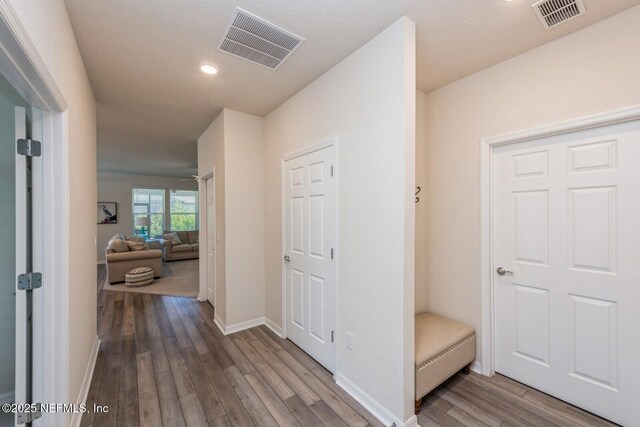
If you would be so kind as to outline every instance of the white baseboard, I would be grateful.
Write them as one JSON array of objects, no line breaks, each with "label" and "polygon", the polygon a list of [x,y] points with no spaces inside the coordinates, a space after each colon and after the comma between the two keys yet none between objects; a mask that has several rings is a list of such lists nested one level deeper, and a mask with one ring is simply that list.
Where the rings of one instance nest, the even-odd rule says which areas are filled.
[{"label": "white baseboard", "polygon": [[265,318],[261,317],[254,319],[250,320],[229,325],[225,324],[219,316],[214,312],[214,322],[220,330],[224,335],[228,335],[265,324]]},{"label": "white baseboard", "polygon": [[470,370],[478,374],[482,375],[482,363],[477,360],[471,363]]},{"label": "white baseboard", "polygon": [[222,320],[218,315],[217,311],[215,311],[214,314],[214,322],[218,327],[221,332],[225,335],[226,335],[225,331],[226,327],[225,323]]},{"label": "white baseboard", "polygon": [[420,427],[418,423],[418,417],[415,415],[414,414],[411,418],[404,423],[404,427]]},{"label": "white baseboard", "polygon": [[264,317],[260,317],[258,318],[230,325],[226,325],[224,332],[225,336],[226,335],[242,331],[251,328],[262,325],[266,322]]},{"label": "white baseboard", "polygon": [[336,373],[335,377],[336,383],[360,404],[386,426],[407,427],[413,427],[418,426],[417,417],[414,415],[406,421],[402,421],[397,418],[370,396],[363,391],[343,375],[340,373]]},{"label": "white baseboard", "polygon": [[13,391],[11,392],[5,393],[1,395],[0,396],[0,405],[7,403],[15,403],[15,392]]},{"label": "white baseboard", "polygon": [[[76,405],[86,404],[89,390],[94,372],[100,345],[100,341],[98,336],[96,336],[94,341],[93,346],[80,390]],[[83,413],[79,412],[74,412],[71,419],[70,427],[76,427],[80,426]]]},{"label": "white baseboard", "polygon": [[282,333],[282,328],[270,319],[269,318],[265,318],[265,325],[278,336],[281,338],[285,338]]}]

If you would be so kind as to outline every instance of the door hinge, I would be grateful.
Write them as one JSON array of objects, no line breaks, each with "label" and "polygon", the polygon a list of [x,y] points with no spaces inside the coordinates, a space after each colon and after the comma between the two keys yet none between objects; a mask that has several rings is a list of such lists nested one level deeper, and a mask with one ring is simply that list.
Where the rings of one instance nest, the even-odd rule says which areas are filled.
[{"label": "door hinge", "polygon": [[334,174],[334,167],[335,166],[331,165],[330,172],[330,173],[333,178]]},{"label": "door hinge", "polygon": [[32,412],[21,412],[17,413],[16,418],[16,424],[19,425],[31,423],[36,420],[42,417],[42,407],[40,403],[30,405],[30,409],[38,409]]},{"label": "door hinge", "polygon": [[334,331],[331,331],[331,342],[334,342]]},{"label": "door hinge", "polygon": [[18,289],[21,290],[27,290],[27,291],[43,287],[42,286],[42,274],[37,272],[31,273],[26,273],[18,275]]},{"label": "door hinge", "polygon": [[334,250],[332,247],[330,253],[331,259],[334,259]]},{"label": "door hinge", "polygon": [[41,156],[41,142],[36,140],[28,139],[17,139],[17,153],[24,156],[31,157],[37,157]]}]

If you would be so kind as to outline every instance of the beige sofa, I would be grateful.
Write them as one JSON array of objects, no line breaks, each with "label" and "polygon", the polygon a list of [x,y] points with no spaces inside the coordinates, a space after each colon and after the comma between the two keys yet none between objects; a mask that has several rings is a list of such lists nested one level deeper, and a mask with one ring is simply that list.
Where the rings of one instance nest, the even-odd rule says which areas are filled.
[{"label": "beige sofa", "polygon": [[[141,267],[148,267],[152,269],[154,273],[154,277],[161,277],[163,265],[162,262],[162,251],[150,249],[144,243],[144,238],[141,242],[138,238],[126,238],[121,235],[115,235],[109,242],[106,252],[106,260],[107,272],[109,283],[124,282],[126,273],[133,269]],[[127,242],[137,242],[137,245],[127,244]],[[128,247],[135,248],[139,250],[133,250]]]},{"label": "beige sofa", "polygon": [[430,313],[417,313],[415,319],[415,413],[419,413],[423,397],[449,378],[462,369],[468,374],[470,370],[470,366],[475,358],[475,332],[473,328],[467,325]]},{"label": "beige sofa", "polygon": [[[199,230],[194,230],[190,231],[175,231],[180,240],[180,243],[173,243],[165,237],[162,242],[164,253],[164,261],[170,261],[191,259],[195,259],[199,258]],[[171,231],[165,231],[163,235],[166,237],[167,234],[174,233]]]}]

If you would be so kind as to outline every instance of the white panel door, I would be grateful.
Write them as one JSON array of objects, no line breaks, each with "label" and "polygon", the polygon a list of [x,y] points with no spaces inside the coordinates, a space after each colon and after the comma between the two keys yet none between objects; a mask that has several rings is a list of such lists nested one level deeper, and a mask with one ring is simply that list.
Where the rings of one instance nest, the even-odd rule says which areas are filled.
[{"label": "white panel door", "polygon": [[333,340],[336,319],[334,265],[333,256],[335,233],[335,191],[332,171],[334,147],[327,147],[286,161],[284,173],[285,198],[284,207],[285,274],[286,294],[286,336],[333,373],[335,370],[335,346]]},{"label": "white panel door", "polygon": [[215,232],[215,203],[214,178],[212,177],[206,180],[206,201],[207,205],[206,209],[207,239],[207,256],[206,260],[207,264],[207,289],[208,301],[214,306],[215,290],[215,247],[216,243]]},{"label": "white panel door", "polygon": [[[496,371],[623,425],[638,425],[640,413],[640,282],[640,122],[633,122],[497,148],[494,155],[494,251],[495,363]],[[508,271],[498,275],[499,266]]]}]

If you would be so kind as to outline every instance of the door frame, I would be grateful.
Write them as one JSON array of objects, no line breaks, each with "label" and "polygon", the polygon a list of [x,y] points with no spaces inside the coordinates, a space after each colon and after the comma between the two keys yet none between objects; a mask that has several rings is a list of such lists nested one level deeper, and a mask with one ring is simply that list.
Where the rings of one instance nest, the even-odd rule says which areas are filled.
[{"label": "door frame", "polygon": [[281,267],[281,286],[282,298],[281,302],[282,314],[280,334],[281,338],[286,338],[287,299],[286,286],[286,266],[283,260],[286,250],[286,226],[285,222],[286,218],[285,214],[286,204],[286,183],[285,174],[286,162],[295,158],[315,152],[329,147],[333,147],[333,159],[334,173],[333,177],[334,193],[334,224],[335,222],[333,241],[334,252],[335,252],[333,277],[334,283],[334,294],[336,313],[335,326],[336,362],[335,371],[339,373],[338,364],[337,351],[339,340],[339,293],[339,282],[338,277],[340,253],[339,246],[339,218],[338,214],[339,210],[339,161],[338,140],[334,137],[317,144],[304,148],[284,156],[281,159],[281,253],[280,257]]},{"label": "door frame", "polygon": [[[208,229],[207,219],[208,217],[207,194],[207,185],[206,183],[208,179],[214,179],[214,210],[213,214],[214,232],[215,234],[215,224],[216,220],[215,205],[215,167],[212,172],[199,176],[198,189],[199,205],[199,241],[205,243],[200,246],[199,260],[199,292],[197,300],[201,302],[208,302],[208,272],[206,259],[208,259],[208,241],[207,237]],[[215,261],[217,256],[214,256],[214,275],[213,279],[214,287],[214,297],[216,289],[216,279],[215,275],[216,269]],[[214,242],[214,252],[216,243]]]},{"label": "door frame", "polygon": [[519,143],[534,140],[622,123],[640,120],[640,104],[627,107],[532,128],[525,130],[482,139],[480,143],[480,171],[481,237],[480,241],[481,279],[481,373],[486,376],[491,376],[495,374],[495,337],[494,306],[494,278],[493,267],[494,263],[493,218],[493,204],[494,200],[493,189],[493,158],[495,148]]},{"label": "door frame", "polygon": [[[41,377],[42,381],[33,384],[33,400],[39,402],[60,402],[76,399],[68,395],[69,361],[69,290],[68,286],[70,237],[68,174],[69,156],[69,130],[68,105],[10,2],[6,0],[0,0],[0,72],[33,109],[33,137],[42,141],[42,157],[33,158],[33,224],[34,236],[41,237],[33,240],[33,270],[43,272],[43,287],[33,291],[34,322],[33,337],[34,341],[42,342],[42,347],[33,350],[33,378]],[[67,414],[43,413],[41,418],[33,422],[34,427],[45,425],[56,426],[67,426],[71,417]],[[80,391],[79,401],[85,401],[88,389]],[[93,373],[93,361],[89,360],[88,373]],[[73,419],[79,419],[78,414],[74,414]]]}]

